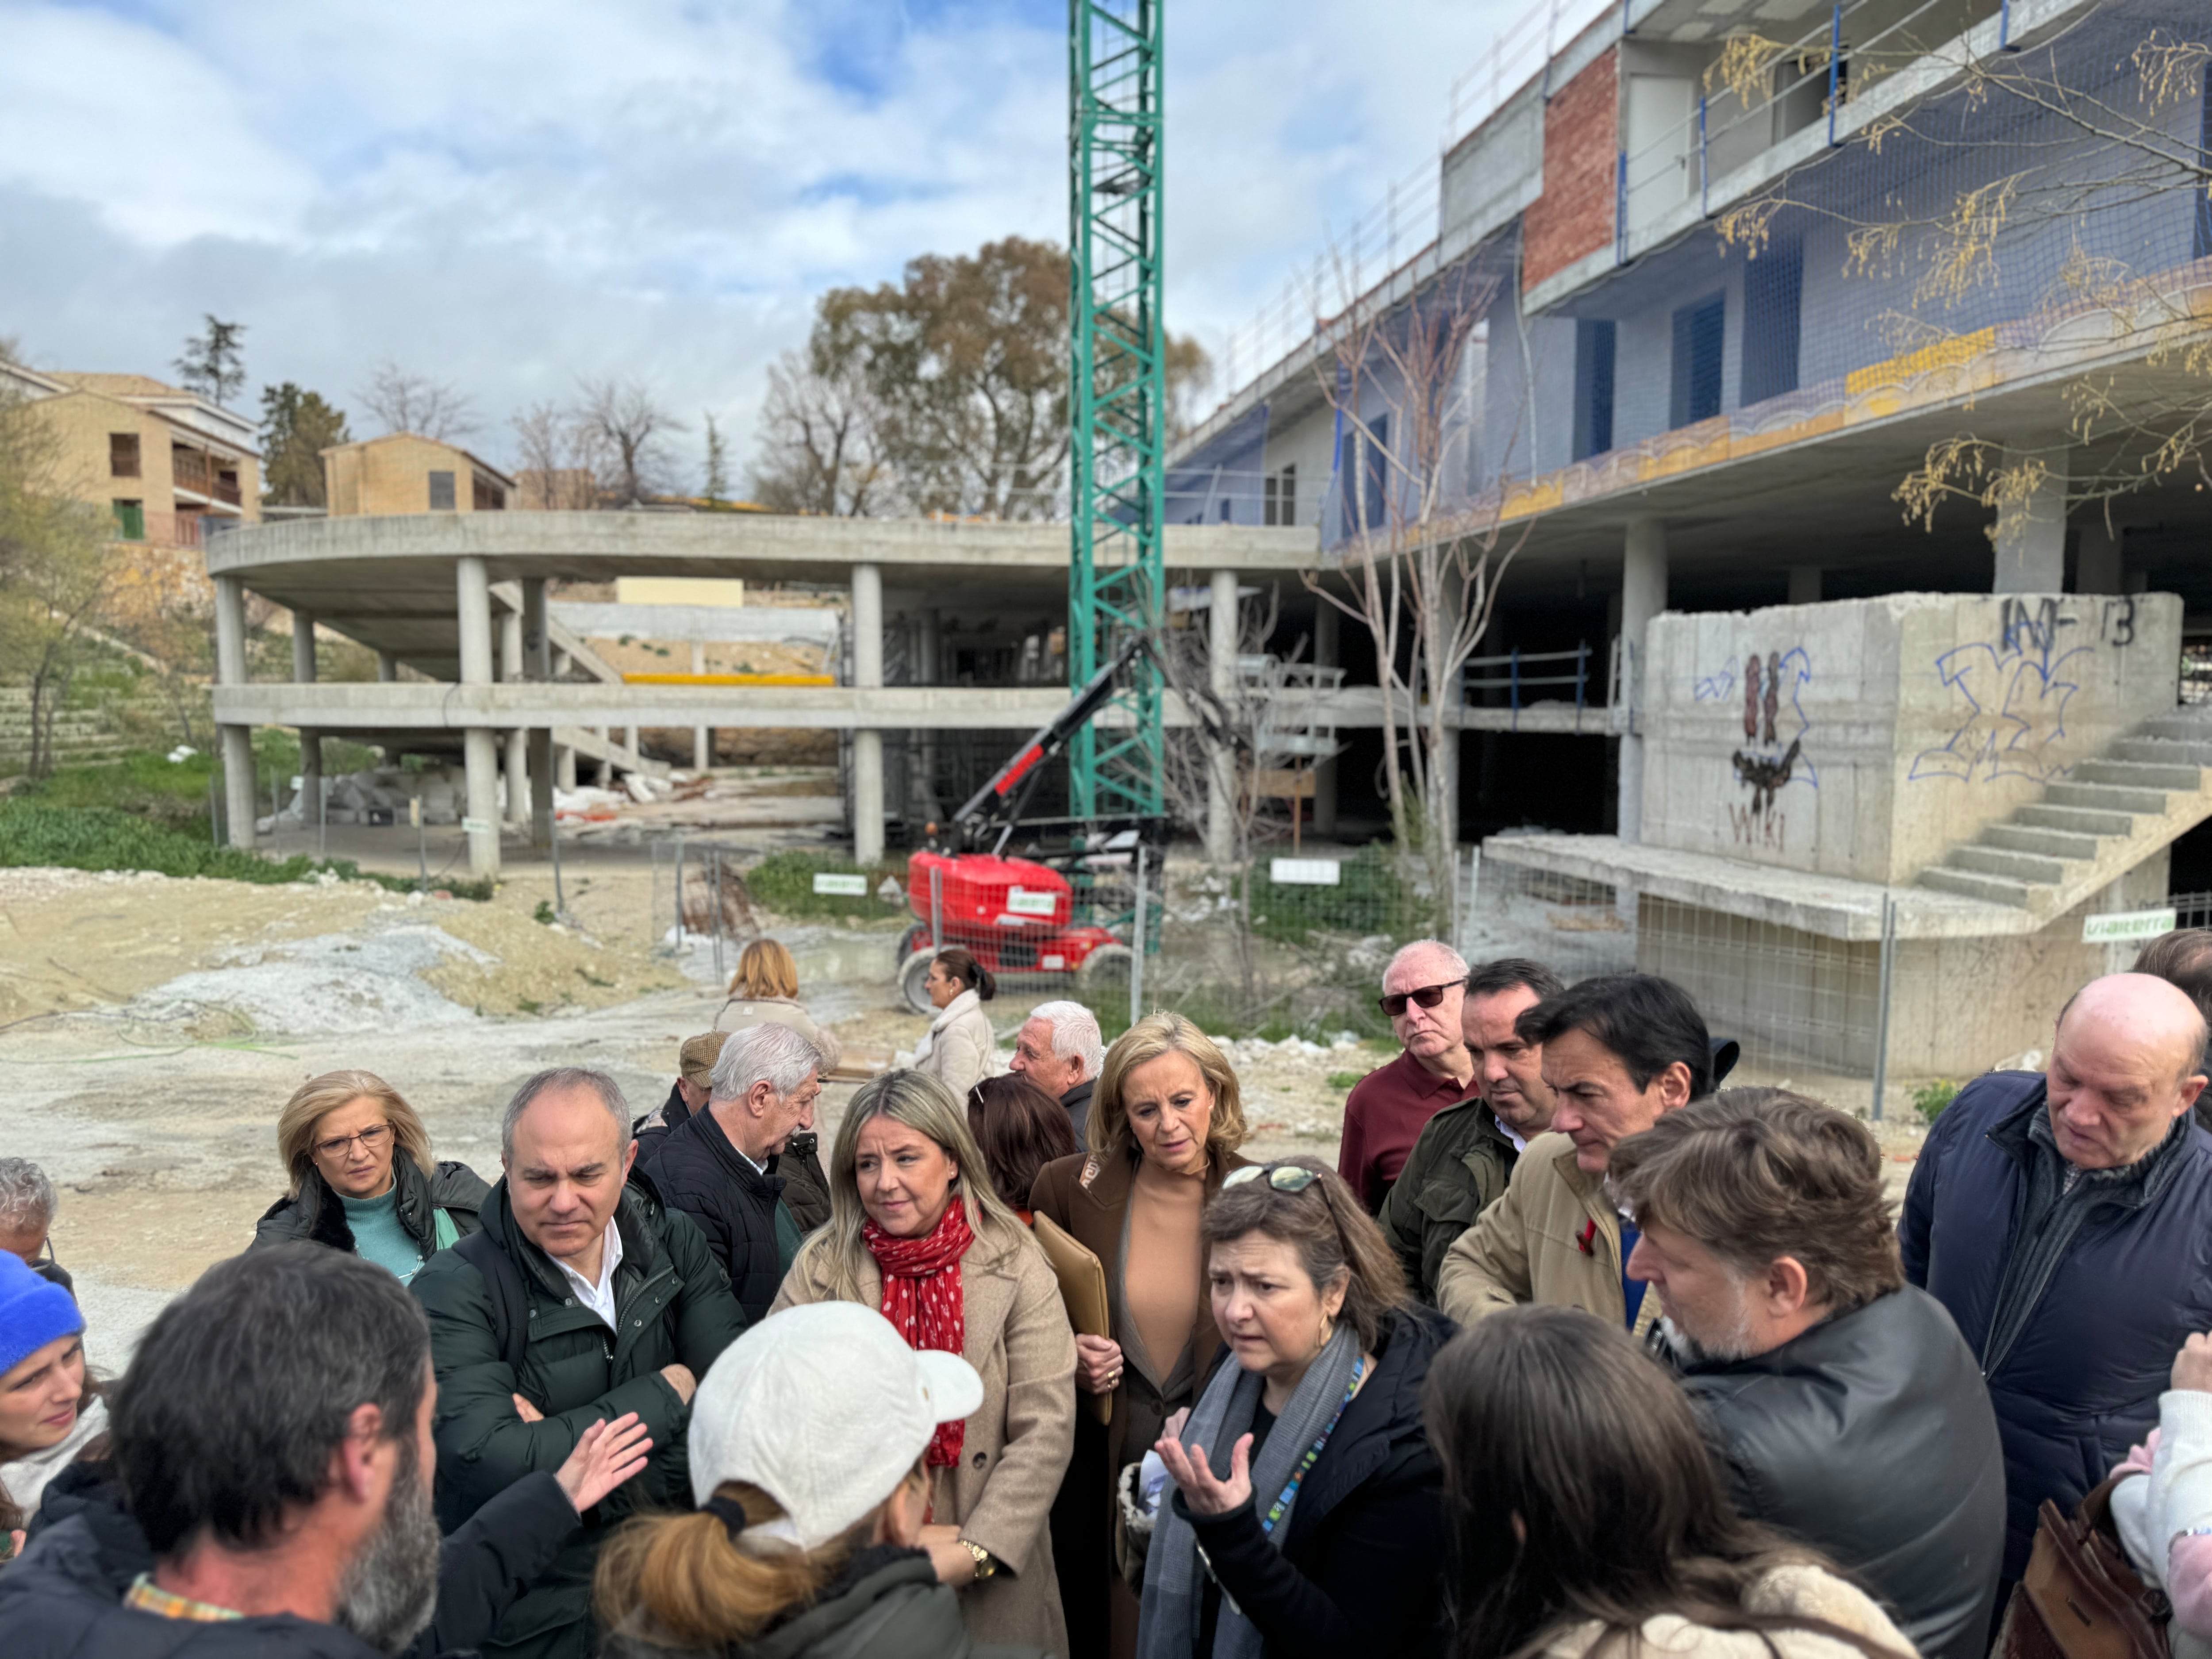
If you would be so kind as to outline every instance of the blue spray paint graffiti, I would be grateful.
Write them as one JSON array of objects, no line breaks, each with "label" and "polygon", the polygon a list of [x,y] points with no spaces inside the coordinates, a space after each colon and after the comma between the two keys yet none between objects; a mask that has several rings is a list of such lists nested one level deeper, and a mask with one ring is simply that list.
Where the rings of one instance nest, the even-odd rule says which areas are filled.
[{"label": "blue spray paint graffiti", "polygon": [[1934,665],[1940,679],[1966,700],[1966,712],[1947,743],[1916,755],[1909,781],[1948,778],[1972,783],[2018,775],[2045,782],[2072,769],[2054,751],[2066,735],[2065,708],[2080,684],[2068,677],[2068,665],[2091,648],[2085,645],[2058,650],[2060,630],[2075,626],[2075,618],[2058,615],[2056,605],[2046,604],[2038,617],[2008,604],[2000,640],[1961,646],[1936,657]]}]

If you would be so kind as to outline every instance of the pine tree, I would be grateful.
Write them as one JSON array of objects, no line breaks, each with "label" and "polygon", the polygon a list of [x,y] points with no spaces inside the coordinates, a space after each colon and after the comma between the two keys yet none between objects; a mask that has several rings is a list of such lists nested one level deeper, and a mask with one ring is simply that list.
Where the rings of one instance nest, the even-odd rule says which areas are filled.
[{"label": "pine tree", "polygon": [[351,441],[344,412],[329,404],[319,394],[289,382],[263,389],[263,482],[264,504],[283,506],[326,506],[325,480],[320,455],[323,449]]},{"label": "pine tree", "polygon": [[242,337],[246,330],[243,324],[222,321],[211,313],[204,314],[204,333],[188,337],[183,356],[174,363],[184,386],[219,404],[226,404],[243,389],[246,379],[242,362]]}]

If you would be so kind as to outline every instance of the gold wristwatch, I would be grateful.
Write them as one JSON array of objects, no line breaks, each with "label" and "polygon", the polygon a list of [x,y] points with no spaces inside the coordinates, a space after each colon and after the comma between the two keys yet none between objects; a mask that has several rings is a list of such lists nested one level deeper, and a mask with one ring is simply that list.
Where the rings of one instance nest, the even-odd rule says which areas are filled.
[{"label": "gold wristwatch", "polygon": [[975,1565],[975,1580],[980,1583],[994,1576],[999,1565],[988,1551],[979,1545],[963,1538],[956,1541],[974,1558]]}]

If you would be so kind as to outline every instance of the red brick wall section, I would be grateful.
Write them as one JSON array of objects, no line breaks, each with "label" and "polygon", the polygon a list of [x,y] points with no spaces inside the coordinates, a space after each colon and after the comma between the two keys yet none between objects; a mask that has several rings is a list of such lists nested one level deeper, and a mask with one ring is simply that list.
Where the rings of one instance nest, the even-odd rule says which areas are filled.
[{"label": "red brick wall section", "polygon": [[1585,68],[1554,94],[1545,109],[1542,194],[1524,213],[1523,291],[1610,243],[1614,238],[1618,167],[1617,49],[1612,49]]}]

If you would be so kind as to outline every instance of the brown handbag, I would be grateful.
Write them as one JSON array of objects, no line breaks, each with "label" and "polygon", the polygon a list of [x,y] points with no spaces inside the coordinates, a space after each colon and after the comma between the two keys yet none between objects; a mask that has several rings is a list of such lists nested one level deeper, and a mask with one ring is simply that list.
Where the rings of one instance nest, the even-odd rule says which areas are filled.
[{"label": "brown handbag", "polygon": [[2030,1561],[2007,1609],[1996,1650],[1998,1659],[2170,1659],[2167,1624],[2171,1607],[2162,1589],[2147,1583],[2129,1563],[2111,1516],[2111,1495],[2123,1475],[2115,1475],[2091,1491],[2069,1516],[2048,1499],[2042,1504]]}]

